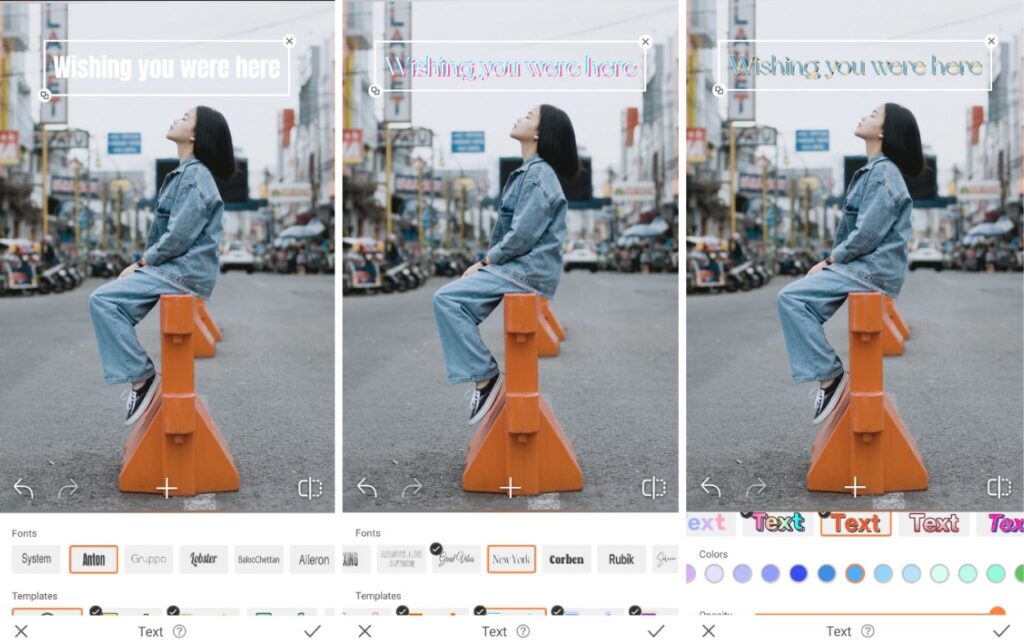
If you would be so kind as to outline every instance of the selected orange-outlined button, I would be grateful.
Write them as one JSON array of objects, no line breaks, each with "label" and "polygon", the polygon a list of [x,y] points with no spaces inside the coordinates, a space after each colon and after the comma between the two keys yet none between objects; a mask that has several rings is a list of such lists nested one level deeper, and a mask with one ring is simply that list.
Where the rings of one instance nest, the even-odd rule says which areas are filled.
[{"label": "selected orange-outlined button", "polygon": [[536,545],[487,545],[487,572],[491,574],[534,574],[537,570],[537,558]]},{"label": "selected orange-outlined button", "polygon": [[848,512],[832,511],[825,517],[821,517],[819,532],[821,537],[888,537],[892,535],[892,512]]},{"label": "selected orange-outlined button", "polygon": [[90,574],[94,575],[111,574],[117,574],[119,570],[119,549],[117,545],[70,545],[69,550],[69,574]]}]

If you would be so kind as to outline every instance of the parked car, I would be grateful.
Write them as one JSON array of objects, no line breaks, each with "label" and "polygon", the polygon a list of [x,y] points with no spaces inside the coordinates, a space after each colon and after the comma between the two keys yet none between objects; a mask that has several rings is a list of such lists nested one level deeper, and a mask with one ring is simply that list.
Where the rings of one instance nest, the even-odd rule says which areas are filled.
[{"label": "parked car", "polygon": [[944,264],[943,252],[940,246],[936,241],[928,239],[919,240],[916,246],[909,254],[908,259],[909,269],[912,271],[919,267],[933,268],[937,271],[942,271]]},{"label": "parked car", "polygon": [[567,272],[575,268],[581,268],[588,269],[593,273],[597,271],[599,266],[598,255],[594,244],[588,241],[577,240],[573,242],[563,256],[563,268]]},{"label": "parked car", "polygon": [[224,247],[219,258],[220,272],[225,273],[230,270],[243,270],[250,274],[254,272],[256,265],[256,259],[252,248],[248,243],[240,242],[230,242]]}]

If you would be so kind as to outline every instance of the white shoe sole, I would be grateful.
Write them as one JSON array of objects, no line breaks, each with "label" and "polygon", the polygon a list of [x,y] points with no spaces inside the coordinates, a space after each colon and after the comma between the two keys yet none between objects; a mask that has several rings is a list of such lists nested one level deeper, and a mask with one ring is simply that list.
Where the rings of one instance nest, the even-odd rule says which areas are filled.
[{"label": "white shoe sole", "polygon": [[504,378],[503,374],[499,372],[498,376],[498,380],[481,409],[476,413],[474,417],[469,420],[469,425],[472,426],[478,424],[487,414],[493,406],[496,399],[502,389],[504,382]]},{"label": "white shoe sole", "polygon": [[133,426],[145,413],[159,389],[161,381],[158,373],[143,399],[139,407],[130,418],[125,420],[124,426]]},{"label": "white shoe sole", "polygon": [[838,388],[825,408],[813,421],[813,425],[819,425],[829,417],[839,402],[849,382],[849,372],[844,371],[843,376]]}]

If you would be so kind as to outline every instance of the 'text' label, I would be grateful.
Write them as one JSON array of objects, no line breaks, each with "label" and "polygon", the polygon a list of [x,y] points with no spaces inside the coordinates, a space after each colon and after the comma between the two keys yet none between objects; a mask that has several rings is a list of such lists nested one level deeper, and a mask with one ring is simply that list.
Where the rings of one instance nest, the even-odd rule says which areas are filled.
[{"label": "'text' label", "polygon": [[830,536],[865,537],[876,536],[889,536],[892,532],[892,513],[858,513],[832,512],[821,519],[821,536]]},{"label": "'text' label", "polygon": [[944,516],[931,515],[924,513],[912,513],[906,514],[912,525],[912,533],[949,533],[953,534],[960,533],[960,525],[959,516],[955,513]]},{"label": "'text' label", "polygon": [[1012,517],[1002,513],[990,513],[988,517],[990,521],[990,533],[1024,533],[1024,518]]},{"label": "'text' label", "polygon": [[754,529],[758,532],[781,533],[789,532],[800,533],[807,531],[805,525],[806,521],[805,517],[799,512],[795,512],[791,515],[771,515],[765,512],[754,512],[749,516],[754,525]]},{"label": "'text' label", "polygon": [[692,532],[702,531],[709,532],[722,532],[726,531],[727,525],[725,514],[718,513],[713,515],[705,514],[697,514],[687,519],[687,528]]}]

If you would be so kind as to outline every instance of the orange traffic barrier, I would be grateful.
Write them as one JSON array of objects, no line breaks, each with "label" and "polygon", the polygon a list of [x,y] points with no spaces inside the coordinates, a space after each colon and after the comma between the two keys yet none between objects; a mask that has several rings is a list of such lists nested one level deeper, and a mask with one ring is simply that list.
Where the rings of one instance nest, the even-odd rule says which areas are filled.
[{"label": "orange traffic barrier", "polygon": [[193,331],[194,358],[210,358],[216,356],[216,340],[208,327],[202,317],[199,304],[195,304],[193,314],[194,333]]},{"label": "orange traffic barrier", "polygon": [[889,296],[885,296],[886,313],[892,321],[905,341],[910,339],[910,331],[907,325],[897,310],[893,299]]},{"label": "orange traffic barrier", "polygon": [[904,352],[905,348],[903,335],[901,334],[892,317],[883,308],[882,319],[882,348],[884,356],[901,356]]},{"label": "orange traffic barrier", "polygon": [[209,312],[205,302],[203,299],[197,297],[196,302],[197,308],[201,319],[204,325],[207,329],[215,342],[220,342],[222,339],[222,334],[219,327]]},{"label": "orange traffic barrier", "polygon": [[506,381],[489,414],[481,422],[469,443],[466,466],[463,476],[464,491],[526,495],[535,495],[548,492],[577,491],[583,489],[583,475],[567,436],[558,423],[548,403],[539,393],[538,368],[538,333],[539,329],[538,294],[525,293],[504,295]]},{"label": "orange traffic barrier", "polygon": [[549,301],[545,297],[540,297],[540,308],[544,317],[555,333],[559,341],[564,341],[566,337],[565,330],[559,321],[558,321],[550,307]]},{"label": "orange traffic barrier", "polygon": [[161,295],[161,365],[162,379],[156,395],[125,444],[119,487],[122,492],[191,496],[200,493],[238,491],[240,479],[227,445],[195,390],[193,347],[197,332],[194,296],[188,295]]},{"label": "orange traffic barrier", "polygon": [[850,384],[813,444],[811,465],[807,477],[807,488],[812,491],[840,492],[873,495],[889,492],[928,489],[928,475],[914,439],[905,426],[883,387],[883,363],[882,344],[884,305],[881,293],[853,293],[849,295],[850,357]]},{"label": "orange traffic barrier", "polygon": [[549,323],[543,313],[539,304],[537,310],[537,339],[538,355],[541,357],[553,357],[559,355],[560,351],[560,341],[552,326]]}]

